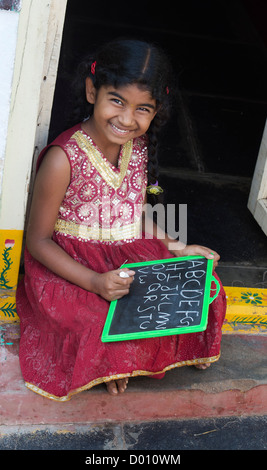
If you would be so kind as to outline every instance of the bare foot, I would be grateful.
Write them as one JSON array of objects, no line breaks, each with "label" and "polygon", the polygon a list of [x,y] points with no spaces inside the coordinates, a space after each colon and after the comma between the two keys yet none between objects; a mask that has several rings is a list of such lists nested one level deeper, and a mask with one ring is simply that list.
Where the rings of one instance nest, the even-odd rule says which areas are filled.
[{"label": "bare foot", "polygon": [[195,369],[196,368],[200,370],[204,370],[210,367],[211,363],[205,363],[203,364],[195,365]]},{"label": "bare foot", "polygon": [[108,393],[112,395],[119,395],[117,394],[122,393],[126,390],[128,382],[128,378],[124,378],[116,381],[114,380],[106,383]]}]

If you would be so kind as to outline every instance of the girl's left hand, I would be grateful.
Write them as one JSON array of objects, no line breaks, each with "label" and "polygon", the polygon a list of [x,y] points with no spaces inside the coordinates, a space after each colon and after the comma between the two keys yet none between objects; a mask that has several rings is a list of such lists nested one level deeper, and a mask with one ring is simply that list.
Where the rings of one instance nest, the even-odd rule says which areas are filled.
[{"label": "girl's left hand", "polygon": [[183,249],[179,250],[175,250],[171,252],[178,257],[188,256],[199,255],[204,256],[205,258],[214,260],[213,265],[213,269],[214,269],[218,266],[218,262],[220,258],[220,255],[215,251],[210,249],[210,248],[198,245],[186,245]]}]

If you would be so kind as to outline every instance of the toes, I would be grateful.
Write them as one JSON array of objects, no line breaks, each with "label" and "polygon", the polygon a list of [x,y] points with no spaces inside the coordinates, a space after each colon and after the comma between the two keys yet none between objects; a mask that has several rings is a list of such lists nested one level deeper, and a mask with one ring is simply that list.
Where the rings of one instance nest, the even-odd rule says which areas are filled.
[{"label": "toes", "polygon": [[118,393],[117,385],[116,385],[115,381],[111,381],[111,382],[106,383],[108,393],[112,395],[117,395]]},{"label": "toes", "polygon": [[111,381],[107,383],[106,384],[108,393],[109,393],[112,395],[118,395],[118,393],[122,393],[126,390],[128,382],[128,378],[124,378],[126,379],[122,379],[115,381]]},{"label": "toes", "polygon": [[196,368],[202,370],[204,370],[210,367],[211,364],[209,363],[205,363],[203,364],[195,365]]},{"label": "toes", "polygon": [[126,378],[124,379],[118,380],[117,382],[118,388],[120,393],[122,393],[126,390],[128,382],[128,378]]}]

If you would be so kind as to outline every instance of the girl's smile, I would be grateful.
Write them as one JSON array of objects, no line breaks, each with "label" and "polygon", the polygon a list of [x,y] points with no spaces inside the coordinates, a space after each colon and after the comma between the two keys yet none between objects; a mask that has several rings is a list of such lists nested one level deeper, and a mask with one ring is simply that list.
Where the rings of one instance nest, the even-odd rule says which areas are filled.
[{"label": "girl's smile", "polygon": [[86,94],[88,102],[94,105],[94,111],[86,125],[86,129],[92,138],[108,159],[114,163],[115,153],[117,157],[120,150],[120,146],[132,139],[140,136],[146,133],[152,121],[156,114],[156,100],[152,98],[150,92],[141,88],[135,84],[128,85],[123,87],[115,88],[112,86],[103,86],[98,90],[94,88],[91,78],[86,78]]},{"label": "girl's smile", "polygon": [[119,136],[124,136],[124,137],[130,133],[131,131],[132,130],[125,128],[127,129],[124,129],[120,127],[120,128],[115,125],[116,124],[110,123],[112,129],[115,134]]}]

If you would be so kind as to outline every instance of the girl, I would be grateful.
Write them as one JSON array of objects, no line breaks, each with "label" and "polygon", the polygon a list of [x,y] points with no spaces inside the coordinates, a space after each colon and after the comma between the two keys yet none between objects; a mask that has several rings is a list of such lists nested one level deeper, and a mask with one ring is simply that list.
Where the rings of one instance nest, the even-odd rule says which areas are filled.
[{"label": "girl", "polygon": [[[154,184],[152,193],[157,191],[157,132],[168,116],[170,105],[170,67],[164,54],[155,46],[136,40],[116,40],[100,48],[94,57],[84,62],[79,69],[81,85],[76,88],[81,95],[76,101],[76,125],[63,133],[41,152],[37,166],[37,172],[27,236],[25,255],[25,276],[17,291],[17,307],[21,322],[20,361],[23,375],[28,388],[48,398],[63,401],[67,400],[74,394],[104,382],[109,392],[114,395],[125,390],[129,377],[144,375],[162,377],[167,370],[184,365],[195,365],[203,369],[219,358],[222,324],[225,313],[225,298],[223,289],[210,307],[208,326],[205,332],[191,334],[113,343],[101,343],[101,336],[110,301],[128,294],[135,272],[124,268],[129,278],[121,278],[119,268],[125,261],[132,262],[198,254],[213,259],[216,267],[220,255],[205,247],[194,245],[186,246],[180,242],[175,242],[165,233],[160,241],[154,237],[139,236],[142,222],[142,206],[146,201],[146,188]],[[171,252],[167,249],[171,242]]]}]

